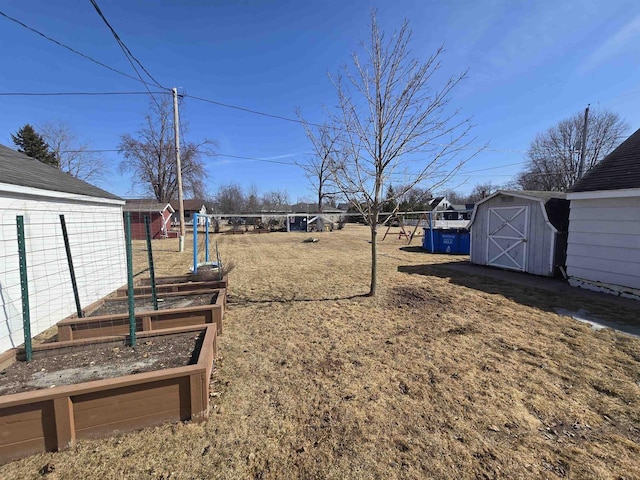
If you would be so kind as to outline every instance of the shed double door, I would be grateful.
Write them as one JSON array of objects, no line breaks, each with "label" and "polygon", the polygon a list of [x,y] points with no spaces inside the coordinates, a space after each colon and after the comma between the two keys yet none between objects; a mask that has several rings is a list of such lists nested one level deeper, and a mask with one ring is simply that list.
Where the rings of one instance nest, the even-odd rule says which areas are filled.
[{"label": "shed double door", "polygon": [[528,206],[514,206],[512,207],[496,207],[488,209],[487,263],[487,265],[519,271],[526,271],[528,220]]}]

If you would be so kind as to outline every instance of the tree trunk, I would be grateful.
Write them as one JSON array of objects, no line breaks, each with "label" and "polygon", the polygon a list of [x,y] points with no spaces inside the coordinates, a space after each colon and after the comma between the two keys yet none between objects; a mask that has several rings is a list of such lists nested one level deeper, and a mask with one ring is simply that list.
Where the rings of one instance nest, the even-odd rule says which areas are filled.
[{"label": "tree trunk", "polygon": [[377,288],[377,221],[371,227],[371,275],[370,290],[367,296],[375,296]]},{"label": "tree trunk", "polygon": [[320,232],[324,230],[324,227],[323,222],[321,217],[322,211],[322,197],[323,199],[321,192],[319,192],[318,195],[318,202],[317,206],[318,214],[316,222],[316,232]]}]

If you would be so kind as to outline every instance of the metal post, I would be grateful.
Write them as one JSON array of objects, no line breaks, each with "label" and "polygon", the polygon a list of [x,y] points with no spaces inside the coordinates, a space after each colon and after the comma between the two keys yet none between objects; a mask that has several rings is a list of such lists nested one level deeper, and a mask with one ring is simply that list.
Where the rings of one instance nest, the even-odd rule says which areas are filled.
[{"label": "metal post", "polygon": [[60,214],[60,220],[68,263],[76,307],[77,313],[78,318],[83,318],[83,313],[79,297],[79,294],[71,252],[65,218],[63,214]]},{"label": "metal post", "polygon": [[17,233],[18,239],[19,261],[21,288],[21,292],[23,316],[23,325],[26,360],[28,362],[32,360],[32,344],[30,324],[30,310],[29,303],[28,282],[26,256],[26,251],[24,229],[24,220],[23,216],[17,216]]},{"label": "metal post", "polygon": [[150,222],[149,216],[144,215],[144,218],[146,233],[147,246],[148,260],[150,276],[150,281],[151,287],[152,299],[154,310],[158,310],[157,294],[156,287],[155,276],[155,272],[153,258],[151,237]]},{"label": "metal post", "polygon": [[129,326],[130,342],[132,347],[136,345],[136,332],[135,309],[135,304],[133,278],[132,240],[131,239],[131,217],[130,212],[125,212],[125,229],[126,251],[127,264],[128,284],[128,300],[129,322]]},{"label": "metal post", "polygon": [[434,241],[435,243],[434,233],[434,229],[432,212],[429,212],[429,222],[431,229],[430,227],[431,247],[431,253],[435,253],[435,246]]},{"label": "metal post", "polygon": [[216,256],[218,272],[218,279],[222,281],[223,275],[223,268],[219,251],[218,246],[218,241],[216,240],[215,244],[216,252]]},{"label": "metal post", "polygon": [[198,267],[198,242],[197,244],[198,238],[197,226],[198,218],[198,213],[194,213],[193,218],[193,226],[194,224],[193,233],[193,273],[196,274]]},{"label": "metal post", "polygon": [[206,218],[205,225],[205,262],[209,263],[209,246],[210,248],[209,241],[209,217],[204,217]]},{"label": "metal post", "polygon": [[181,169],[180,144],[179,129],[178,93],[177,88],[173,88],[174,120],[174,132],[176,157],[177,175],[178,195],[180,214],[180,229],[179,250],[180,252],[184,251],[184,242],[186,233],[184,212],[183,191]]}]

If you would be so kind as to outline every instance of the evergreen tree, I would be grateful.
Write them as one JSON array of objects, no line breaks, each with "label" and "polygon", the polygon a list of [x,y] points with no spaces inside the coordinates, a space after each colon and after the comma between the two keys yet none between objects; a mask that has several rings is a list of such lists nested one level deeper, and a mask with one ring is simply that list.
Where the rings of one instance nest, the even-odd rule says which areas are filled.
[{"label": "evergreen tree", "polygon": [[383,211],[388,213],[394,211],[397,205],[396,194],[395,196],[395,191],[392,185],[389,185],[387,189],[386,196],[385,200],[383,204]]},{"label": "evergreen tree", "polygon": [[60,164],[59,160],[55,154],[51,151],[49,146],[40,134],[39,135],[30,124],[25,124],[21,129],[11,136],[14,143],[18,148],[19,152],[23,153],[48,165],[59,168]]}]

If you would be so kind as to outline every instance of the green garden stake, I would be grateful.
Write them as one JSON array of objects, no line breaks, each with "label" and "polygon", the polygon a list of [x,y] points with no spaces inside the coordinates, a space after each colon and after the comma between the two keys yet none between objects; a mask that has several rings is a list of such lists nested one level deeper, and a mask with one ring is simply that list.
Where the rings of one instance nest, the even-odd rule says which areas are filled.
[{"label": "green garden stake", "polygon": [[150,275],[150,279],[152,298],[154,310],[158,310],[157,293],[156,289],[155,274],[153,258],[151,236],[150,225],[150,221],[149,216],[144,216],[145,227],[146,231],[147,248],[149,269]]},{"label": "green garden stake", "polygon": [[21,288],[21,292],[23,316],[23,325],[26,360],[28,362],[32,360],[32,344],[30,324],[30,310],[29,303],[28,282],[26,256],[26,251],[24,229],[24,220],[23,216],[17,216],[17,233],[18,239],[19,261]]},{"label": "green garden stake", "polygon": [[126,252],[127,263],[128,285],[128,298],[129,320],[130,343],[133,348],[136,344],[136,331],[135,308],[133,277],[132,241],[131,238],[131,217],[130,212],[125,212],[125,230]]},{"label": "green garden stake", "polygon": [[72,285],[78,318],[83,318],[83,314],[79,297],[79,293],[75,273],[67,230],[66,225],[65,217],[63,214],[59,214],[63,236],[63,238],[65,245],[65,249],[69,268]]}]

